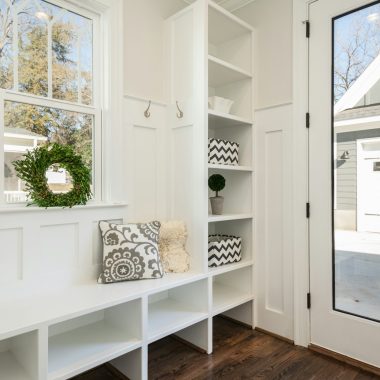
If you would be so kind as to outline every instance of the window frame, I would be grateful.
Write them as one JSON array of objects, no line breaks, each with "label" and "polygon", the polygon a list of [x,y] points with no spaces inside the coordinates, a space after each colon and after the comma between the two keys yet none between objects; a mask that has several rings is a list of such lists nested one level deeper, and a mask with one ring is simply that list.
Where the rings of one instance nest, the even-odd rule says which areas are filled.
[{"label": "window frame", "polygon": [[103,133],[102,113],[103,99],[101,95],[104,87],[104,78],[105,78],[101,56],[101,51],[103,51],[103,42],[101,38],[101,23],[102,13],[98,6],[88,7],[79,6],[75,0],[48,0],[48,2],[62,8],[92,20],[93,26],[92,63],[92,105],[87,105],[76,102],[71,102],[50,97],[45,97],[7,89],[0,88],[0,145],[2,149],[0,156],[0,208],[9,207],[18,207],[26,204],[27,202],[7,203],[4,194],[4,172],[5,152],[4,148],[5,108],[5,102],[8,101],[19,103],[29,104],[37,106],[56,108],[65,111],[74,112],[91,115],[93,119],[92,133],[93,165],[92,172],[93,196],[89,203],[98,203],[103,201],[103,145],[102,137]]}]

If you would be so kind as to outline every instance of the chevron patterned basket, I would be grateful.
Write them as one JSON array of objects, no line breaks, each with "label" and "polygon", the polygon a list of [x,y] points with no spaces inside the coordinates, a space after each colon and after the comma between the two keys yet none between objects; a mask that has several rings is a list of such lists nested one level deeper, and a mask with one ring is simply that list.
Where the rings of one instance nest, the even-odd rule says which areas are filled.
[{"label": "chevron patterned basket", "polygon": [[239,144],[237,143],[225,140],[210,138],[208,141],[208,162],[212,164],[231,165],[239,165]]},{"label": "chevron patterned basket", "polygon": [[240,237],[223,235],[209,235],[208,240],[208,267],[215,267],[235,262],[239,262],[242,258],[241,253],[242,240]]}]

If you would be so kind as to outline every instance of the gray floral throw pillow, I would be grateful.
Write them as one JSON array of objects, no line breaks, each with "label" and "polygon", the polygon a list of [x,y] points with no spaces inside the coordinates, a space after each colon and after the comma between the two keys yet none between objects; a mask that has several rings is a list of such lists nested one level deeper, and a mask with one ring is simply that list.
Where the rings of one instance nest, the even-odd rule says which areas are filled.
[{"label": "gray floral throw pillow", "polygon": [[159,255],[158,248],[159,231],[161,226],[160,222],[156,221],[144,224],[132,224],[120,225],[109,223],[105,221],[100,221],[99,226],[103,241],[103,270],[98,279],[98,283],[110,283],[133,280],[157,278],[161,278],[164,274]]}]

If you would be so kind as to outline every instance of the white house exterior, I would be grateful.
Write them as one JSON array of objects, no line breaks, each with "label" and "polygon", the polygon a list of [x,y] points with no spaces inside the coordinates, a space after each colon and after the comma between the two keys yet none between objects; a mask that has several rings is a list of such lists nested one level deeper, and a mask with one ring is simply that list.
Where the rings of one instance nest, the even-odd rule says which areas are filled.
[{"label": "white house exterior", "polygon": [[337,103],[334,108],[335,162],[335,195],[334,204],[336,229],[372,232],[380,232],[380,211],[378,206],[380,201],[380,148],[380,55],[369,66]]},{"label": "white house exterior", "polygon": [[25,193],[23,190],[23,183],[17,176],[12,164],[12,162],[20,158],[21,155],[47,141],[47,138],[27,130],[19,128],[5,128],[4,135],[4,140],[5,160],[4,164],[5,184],[5,195],[6,201],[11,203],[15,202],[26,201]]}]

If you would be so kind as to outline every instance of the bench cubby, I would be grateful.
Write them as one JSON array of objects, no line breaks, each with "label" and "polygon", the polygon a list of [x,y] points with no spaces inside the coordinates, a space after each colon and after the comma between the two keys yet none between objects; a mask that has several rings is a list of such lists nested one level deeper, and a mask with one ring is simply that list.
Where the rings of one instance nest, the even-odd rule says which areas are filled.
[{"label": "bench cubby", "polygon": [[213,297],[212,314],[215,315],[220,314],[228,310],[232,309],[253,299],[252,288],[252,270],[250,266],[218,275],[213,277],[212,286]]},{"label": "bench cubby", "polygon": [[207,278],[196,282],[173,288],[169,290],[154,294],[149,297],[148,314],[148,341],[152,342],[165,336],[176,332],[205,319],[208,317],[208,287]]},{"label": "bench cubby", "polygon": [[49,379],[67,378],[94,366],[94,363],[101,364],[135,349],[142,345],[142,309],[141,298],[133,301],[128,302],[53,325],[49,327],[48,361]]},{"label": "bench cubby", "polygon": [[38,331],[33,331],[0,341],[0,379],[5,380],[40,380],[39,356]]}]

